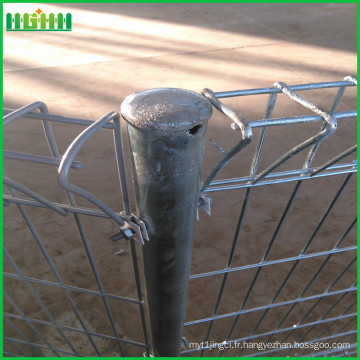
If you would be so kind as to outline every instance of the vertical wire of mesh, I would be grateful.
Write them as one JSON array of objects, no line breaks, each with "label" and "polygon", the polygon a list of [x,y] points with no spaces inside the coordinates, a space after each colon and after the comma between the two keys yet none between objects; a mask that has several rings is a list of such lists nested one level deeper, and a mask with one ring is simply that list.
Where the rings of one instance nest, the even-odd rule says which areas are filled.
[{"label": "vertical wire of mesh", "polygon": [[[328,157],[324,156],[324,150],[336,135],[336,129],[357,116],[356,110],[344,110],[351,100],[344,100],[349,90],[358,83],[353,77],[347,77],[342,81],[288,86],[280,82],[268,88],[213,93],[216,99],[236,98],[243,99],[249,96],[268,95],[266,108],[260,119],[247,122],[240,115],[213,100],[213,105],[234,122],[233,129],[251,131],[259,128],[258,139],[251,158],[247,159],[250,167],[249,175],[233,177],[218,176],[219,172],[224,174],[235,158],[250,146],[249,136],[227,152],[213,141],[223,157],[203,183],[201,198],[230,191],[235,196],[243,191],[228,248],[228,253],[213,262],[219,267],[192,274],[189,282],[220,279],[217,287],[208,287],[214,300],[211,308],[205,308],[208,315],[198,319],[196,306],[192,301],[192,318],[185,323],[187,338],[183,340],[182,355],[293,356],[327,356],[352,355],[356,353],[356,314],[354,270],[356,263],[354,237],[357,217],[340,215],[338,207],[346,207],[354,193],[356,162],[349,157],[356,152],[356,146],[347,143],[346,134],[351,134],[350,124],[342,140],[347,147]],[[123,212],[110,210],[91,193],[90,200],[96,207],[79,206],[72,191],[64,187],[66,202],[56,203],[48,200],[5,174],[7,192],[4,196],[5,216],[7,206],[15,206],[31,235],[55,281],[28,276],[28,271],[16,262],[17,257],[4,241],[4,256],[8,271],[3,274],[6,281],[4,296],[6,308],[4,315],[4,356],[15,356],[108,356],[108,349],[100,340],[106,340],[116,347],[117,356],[141,355],[150,356],[151,340],[147,325],[142,268],[138,263],[137,246],[132,238],[129,242],[135,297],[107,292],[91,241],[83,217],[89,216],[115,221],[116,226],[133,219],[126,182],[119,117],[116,113],[110,113],[98,122],[49,114],[45,104],[38,102],[15,111],[5,109],[4,125],[8,126],[20,117],[41,120],[51,156],[41,156],[5,150],[4,155],[8,159],[56,166],[60,173],[64,160],[59,151],[51,124],[76,125],[95,129],[91,136],[96,135],[98,131],[112,131],[122,196]],[[45,208],[55,216],[71,215],[95,283],[95,289],[83,287],[81,282],[69,285],[62,279],[66,269],[59,268],[36,224],[25,208]],[[267,187],[270,191],[274,185],[287,187],[273,228],[264,235],[266,239],[258,249],[260,261],[256,262],[239,262],[237,254],[243,250],[243,239],[248,218],[253,210],[252,204],[260,188]],[[293,250],[277,257],[273,253],[281,244],[283,231],[292,223],[293,210],[314,181],[322,182],[325,196],[315,208],[310,231]],[[299,144],[290,144],[292,148],[261,170],[263,159],[267,154],[272,129],[295,128],[299,124],[305,126],[320,125],[308,139]],[[53,312],[41,290],[43,286],[61,293],[77,325],[63,323],[59,314]],[[102,303],[103,323],[108,329],[89,327],[84,309],[78,300],[81,295],[92,296]],[[134,326],[136,333],[120,333],[119,328],[123,320],[116,310],[119,304],[131,304],[138,307],[138,324]],[[270,271],[279,280],[269,291],[269,300],[254,299],[265,274]],[[304,115],[273,117],[286,99],[307,109]],[[240,299],[231,298],[237,309],[229,308],[227,293],[235,278],[248,281]],[[314,91],[330,94],[335,88],[335,94],[326,111],[308,100],[307,95]],[[41,311],[42,315],[30,314],[14,289],[17,281],[24,288],[28,297]],[[306,265],[307,275],[290,294],[284,290],[292,285],[297,274]],[[305,162],[294,168],[282,167],[299,154],[305,154]],[[255,343],[269,344],[274,342],[285,345],[276,349],[249,347]],[[319,240],[330,227],[337,236],[327,233],[330,240],[319,245]],[[78,171],[82,163],[74,160],[70,166]],[[330,268],[331,277],[323,277]],[[87,351],[77,343],[81,339]],[[346,343],[342,348],[335,348],[341,342]],[[219,334],[219,324],[226,321]],[[316,161],[321,154],[324,160]],[[138,341],[140,332],[143,341]],[[216,208],[216,200],[211,206]]]},{"label": "vertical wire of mesh", "polygon": [[[342,323],[354,303],[335,317],[329,318],[330,313],[341,307],[342,302],[351,301],[353,293],[356,289],[356,282],[347,288],[333,291],[339,282],[352,277],[349,273],[356,261],[356,256],[348,264],[345,257],[344,267],[338,265],[339,273],[323,293],[307,296],[308,291],[320,276],[324,274],[325,268],[340,251],[345,255],[356,250],[356,246],[342,247],[350,235],[353,239],[353,230],[356,226],[356,218],[347,222],[347,227],[333,247],[320,255],[323,261],[313,269],[313,276],[299,288],[299,294],[290,301],[278,301],[283,290],[300,264],[306,259],[317,255],[310,248],[326,223],[333,210],[341,200],[341,196],[353,177],[356,167],[356,161],[345,163],[343,169],[347,166],[347,171],[335,171],[336,177],[344,176],[343,181],[322,215],[320,215],[309,238],[305,241],[300,253],[295,254],[287,259],[267,260],[281,229],[286,224],[302,184],[306,180],[312,177],[306,175],[312,173],[317,174],[324,170],[328,170],[328,174],[323,174],[324,180],[331,175],[330,168],[354,151],[354,147],[328,161],[323,166],[311,167],[321,144],[321,140],[312,144],[299,177],[294,176],[290,181],[274,172],[278,165],[271,166],[265,176],[255,175],[268,128],[276,122],[283,125],[296,119],[271,118],[276,99],[270,97],[278,94],[275,89],[268,88],[264,89],[242,90],[230,92],[214,93],[219,98],[256,95],[269,93],[270,95],[263,120],[249,122],[250,126],[262,127],[253,158],[249,177],[218,180],[214,180],[205,191],[210,196],[212,192],[229,191],[243,188],[245,191],[226,265],[223,270],[214,271],[191,275],[190,280],[222,275],[214,307],[209,317],[201,319],[188,321],[185,325],[188,329],[188,334],[191,334],[191,328],[201,324],[208,325],[204,338],[195,345],[191,338],[187,338],[188,348],[183,351],[184,355],[196,352],[203,356],[213,354],[208,350],[220,349],[218,355],[230,354],[229,349],[236,349],[230,345],[242,343],[236,356],[263,356],[267,354],[276,354],[281,350],[246,352],[246,343],[261,342],[267,344],[276,341],[282,344],[297,335],[297,341],[307,343],[323,342],[343,336],[340,328],[334,334],[326,337],[322,336],[335,324]],[[295,185],[285,205],[281,216],[265,249],[259,263],[233,267],[232,262],[236,250],[245,216],[249,214],[248,205],[257,179],[262,180],[264,185],[286,183],[295,180]],[[247,308],[247,304],[264,268],[283,263],[285,260],[293,264],[285,273],[273,275],[284,277],[268,304],[257,308]],[[232,313],[219,313],[221,305],[225,306],[226,302],[223,298],[229,274],[239,271],[238,278],[242,277],[241,270],[255,269],[238,310]],[[337,110],[347,87],[356,85],[356,80],[347,76],[344,82],[317,84],[297,85],[290,87],[292,92],[335,87],[337,91],[327,113],[341,119]],[[247,331],[248,336],[234,339],[232,336],[240,319],[246,319],[246,314],[259,312],[259,317]],[[232,319],[229,329],[223,329],[223,338],[212,338],[212,330],[216,321],[227,318]],[[274,317],[272,331],[258,332],[274,308],[286,307],[279,318]],[[320,314],[316,321],[305,322],[309,316],[317,313],[317,308],[329,297],[335,299],[329,309]],[[298,306],[310,301],[314,302],[305,314],[297,313]],[[330,324],[317,335],[311,333],[322,324],[331,320]],[[290,316],[298,318],[293,327],[284,326]],[[320,127],[320,132],[325,130],[325,121]],[[357,115],[350,112],[346,113],[350,118]],[[350,322],[354,321],[356,314],[351,314]],[[293,354],[291,346],[286,354]],[[294,335],[300,329],[305,332]],[[308,341],[309,333],[314,337]],[[286,176],[294,174],[285,171]],[[277,336],[284,332],[282,339]],[[296,154],[296,150],[286,160]],[[309,102],[304,104],[310,108]],[[244,271],[243,276],[249,276]],[[344,113],[344,119],[348,118]]]},{"label": "vertical wire of mesh", "polygon": [[[22,282],[30,293],[33,298],[43,311],[48,321],[42,321],[26,316],[26,308],[20,309],[14,298],[5,292],[5,299],[20,316],[14,318],[12,314],[5,314],[6,324],[23,339],[6,337],[6,340],[19,350],[22,355],[26,356],[23,347],[24,342],[29,345],[36,355],[41,355],[41,349],[49,350],[56,356],[61,356],[65,354],[77,356],[87,356],[78,352],[77,347],[73,340],[69,340],[69,331],[75,334],[84,334],[93,350],[89,352],[102,357],[103,350],[99,346],[97,340],[102,338],[112,340],[117,344],[119,355],[124,356],[123,344],[133,345],[143,348],[142,352],[148,353],[148,343],[143,305],[139,268],[137,261],[136,249],[132,240],[130,240],[130,246],[138,300],[109,294],[105,292],[89,241],[79,215],[84,212],[84,209],[78,206],[73,195],[70,191],[65,190],[65,194],[69,204],[53,204],[20,184],[20,190],[30,196],[24,202],[24,198],[20,197],[15,189],[12,181],[8,181],[6,186],[9,193],[8,200],[4,200],[7,206],[13,201],[57,282],[47,282],[41,279],[28,278],[20,269],[4,245],[4,255],[14,272],[13,274],[5,273],[5,278],[12,278]],[[33,206],[51,207],[63,215],[63,208],[71,209],[72,215],[98,289],[98,292],[66,285],[63,281],[59,271],[48,252],[34,224],[24,208],[25,203],[32,200],[39,200],[31,202]],[[82,119],[65,118],[58,116],[52,116],[48,114],[46,106],[42,105],[40,113],[31,112],[38,107],[38,102],[22,109],[11,112],[4,119],[4,124],[7,125],[23,116],[41,119],[45,130],[45,137],[50,149],[51,157],[47,158],[28,154],[21,154],[21,160],[51,164],[60,164],[61,156],[59,152],[51,126],[51,121],[90,126],[94,122]],[[116,322],[122,319],[115,319],[110,308],[109,299],[122,302],[138,304],[143,332],[145,343],[140,343],[120,336],[118,332]],[[73,299],[74,290],[86,294],[90,294],[100,298],[103,303],[106,316],[113,332],[113,336],[99,333],[89,329],[83,316],[84,309],[80,309]],[[73,317],[77,319],[80,328],[63,325],[56,320],[56,315],[52,315],[38,292],[31,283],[48,284],[62,291],[73,312]],[[51,344],[52,340],[36,327],[36,324],[44,324],[55,329],[62,339],[62,349],[58,349]],[[36,335],[45,345],[32,342],[12,323],[11,319],[19,319],[23,320]],[[118,162],[122,159],[121,131],[118,120],[113,126],[106,126],[114,131],[114,145],[116,149]],[[126,214],[131,216],[128,195],[125,186],[122,182],[124,207]],[[93,216],[105,217],[103,213],[90,209],[85,211]],[[120,180],[126,181],[126,176],[120,172],[124,169],[118,168]],[[14,159],[15,152],[9,152],[9,157]],[[48,116],[51,120],[42,120],[42,115]],[[9,348],[8,350],[9,355],[13,353]],[[4,170],[4,176],[8,175]]]}]

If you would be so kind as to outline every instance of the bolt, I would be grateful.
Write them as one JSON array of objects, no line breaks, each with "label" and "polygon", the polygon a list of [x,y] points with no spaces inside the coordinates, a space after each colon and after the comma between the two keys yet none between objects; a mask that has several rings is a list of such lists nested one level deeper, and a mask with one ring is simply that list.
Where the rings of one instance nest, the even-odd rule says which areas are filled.
[{"label": "bolt", "polygon": [[124,236],[123,232],[119,232],[115,234],[111,236],[110,235],[110,239],[115,242],[120,240],[125,237]]}]

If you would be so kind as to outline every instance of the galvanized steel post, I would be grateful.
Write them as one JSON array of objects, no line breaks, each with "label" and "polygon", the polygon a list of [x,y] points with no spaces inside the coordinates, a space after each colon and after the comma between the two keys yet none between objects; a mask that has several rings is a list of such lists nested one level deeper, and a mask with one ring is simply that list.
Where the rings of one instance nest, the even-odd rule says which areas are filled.
[{"label": "galvanized steel post", "polygon": [[194,227],[199,196],[205,133],[208,121],[212,113],[212,106],[206,98],[192,91],[169,88],[160,88],[139,92],[128,96],[121,105],[121,114],[127,122],[132,156],[133,175],[135,187],[138,216],[146,223],[150,241],[143,246],[143,258],[146,288],[146,295],[151,335],[151,353],[155,356],[178,356],[180,352],[191,259]]}]

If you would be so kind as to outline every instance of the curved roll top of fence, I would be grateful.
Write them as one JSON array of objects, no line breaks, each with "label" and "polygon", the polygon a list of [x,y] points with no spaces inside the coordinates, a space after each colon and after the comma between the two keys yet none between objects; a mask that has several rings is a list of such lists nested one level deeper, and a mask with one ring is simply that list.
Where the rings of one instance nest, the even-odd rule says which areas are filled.
[{"label": "curved roll top of fence", "polygon": [[[37,101],[16,110],[4,109],[4,137],[11,148],[5,151],[4,190],[4,356],[193,356],[262,356],[266,355],[297,356],[340,356],[356,354],[356,212],[354,199],[357,169],[355,133],[357,110],[353,107],[357,81],[352,75],[339,81],[291,85],[278,82],[271,87],[218,92],[204,88],[202,93],[172,88],[151,89],[131,94],[121,104],[121,115],[113,111],[95,121],[51,114],[43,102]],[[40,153],[39,147],[11,140],[22,129],[32,129],[26,136],[35,135],[35,120],[43,124],[45,153]],[[106,176],[91,183],[86,171],[101,172],[99,162],[106,164]],[[248,96],[263,100],[264,108],[249,109]],[[71,134],[70,143],[57,143],[56,133],[61,126],[61,134]],[[232,122],[217,139],[223,116]],[[277,341],[281,347],[255,348],[254,343],[272,344]],[[123,142],[121,124],[125,124],[129,137]],[[203,215],[196,224],[198,208],[212,217]],[[208,148],[204,139],[215,134]],[[103,135],[107,142],[96,143],[95,139]],[[131,161],[133,182],[128,181]],[[330,344],[315,349],[314,344]],[[294,341],[303,346],[294,348]],[[25,122],[23,127],[13,122]],[[78,136],[72,134],[79,127]]]},{"label": "curved roll top of fence", "polygon": [[127,122],[130,141],[137,208],[138,215],[147,225],[149,240],[143,247],[143,256],[145,280],[152,341],[152,352],[154,356],[178,356],[180,352],[192,248],[193,235],[198,201],[205,134],[208,120],[212,112],[210,103],[200,95],[189,91],[177,89],[152,89],[131,95],[123,101],[121,108],[122,115]]}]

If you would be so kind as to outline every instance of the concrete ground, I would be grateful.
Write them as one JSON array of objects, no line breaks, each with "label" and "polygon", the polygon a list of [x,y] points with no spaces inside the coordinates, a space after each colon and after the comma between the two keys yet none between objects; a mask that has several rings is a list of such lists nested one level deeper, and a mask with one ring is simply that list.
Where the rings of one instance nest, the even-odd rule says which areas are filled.
[{"label": "concrete ground", "polygon": [[[276,80],[291,84],[341,80],[346,75],[357,75],[356,4],[199,4],[195,3],[163,4],[4,4],[4,13],[33,13],[38,7],[46,13],[71,12],[72,32],[4,32],[4,107],[15,109],[38,100],[46,102],[50,113],[95,120],[111,110],[118,111],[121,103],[128,94],[149,88],[168,87],[183,88],[199,92],[205,87],[217,91],[270,87]],[[214,195],[214,215],[208,219],[203,213],[197,226],[192,269],[194,274],[223,268],[226,264],[243,192]],[[71,220],[51,219],[47,210],[31,209],[30,213],[52,257],[62,273],[65,283],[86,288],[96,288],[88,264],[77,260],[85,257]],[[292,190],[291,185],[274,187],[270,193],[263,187],[254,198],[249,211],[252,215],[244,225],[244,237],[241,248],[234,258],[234,267],[258,262],[265,247]],[[79,155],[86,168],[73,174],[74,180],[98,196],[113,209],[119,210],[120,192],[116,180],[111,133],[98,134]],[[106,237],[117,231],[115,225],[101,219],[85,218],[84,222],[106,290],[124,296],[136,296],[128,250],[120,262],[112,254],[119,250],[119,244],[110,244]],[[326,194],[310,206],[309,201],[324,189],[324,183],[315,181],[313,186],[307,185],[294,209],[294,219],[289,221],[272,258],[296,255],[302,244],[298,237],[303,234],[308,235],[340,182],[332,179]],[[54,280],[16,214],[16,207],[6,209],[4,226],[5,246],[28,276]],[[56,170],[47,171],[41,166],[6,160],[5,165],[9,176],[57,202],[65,201],[64,196],[56,184]],[[20,119],[4,131],[4,149],[48,155],[39,122]],[[221,278],[191,282],[187,321],[210,316],[213,310]],[[298,127],[272,134],[272,147],[264,153],[263,165],[269,163],[293,146],[298,136],[316,132],[319,125],[305,129]],[[115,318],[119,319],[119,334],[132,340],[143,341],[136,320],[137,308],[114,304]],[[228,99],[226,103],[249,120],[263,119],[267,97]],[[339,128],[339,135],[319,155],[318,164],[356,143],[355,124],[350,124]],[[280,281],[280,275],[264,271],[264,277],[247,304],[252,307],[267,304]],[[230,129],[228,120],[214,112],[214,118],[210,120],[208,136],[226,148],[238,139]],[[240,281],[230,276],[231,289],[227,289],[220,313],[237,311],[251,278]],[[103,306],[77,296],[77,304],[83,304],[82,312],[92,331],[111,333],[106,324],[96,321],[104,316],[102,310],[90,310]],[[39,286],[39,290],[51,312],[59,315],[58,321],[69,326],[78,326],[69,309],[64,310],[59,291],[59,302],[54,301],[54,294]],[[40,309],[28,301],[22,289],[6,279],[9,291],[31,317],[45,319]],[[62,153],[83,127],[55,123],[54,130]],[[334,216],[344,227],[349,222],[355,207],[355,182],[352,178],[350,190],[345,195],[346,204]],[[230,167],[224,170],[223,177],[247,176],[254,145]],[[314,271],[315,263],[306,265],[284,292],[283,301],[292,296]],[[211,145],[207,145],[203,173],[208,174],[219,156]],[[273,116],[294,115],[303,110],[281,101]],[[314,101],[326,107],[330,105],[334,90],[315,91]],[[230,326],[230,321],[216,322],[210,340],[219,341]],[[204,340],[207,328],[199,326],[192,331],[190,326],[185,332],[189,340]],[[356,93],[350,88],[339,109],[348,110],[356,107]],[[77,340],[79,352],[92,356],[85,337]],[[340,235],[344,228],[335,225],[324,230],[323,239],[330,234]],[[269,318],[260,330],[264,332],[271,330],[279,313]],[[107,356],[117,354],[117,349],[107,342],[102,349]],[[235,331],[234,338],[247,335],[246,326]],[[314,251],[326,250],[324,243],[316,242]],[[348,261],[346,257],[335,261],[332,269]],[[142,351],[129,347],[129,355],[141,355]],[[62,347],[61,340],[53,333],[55,345]],[[256,318],[244,319],[245,324],[256,324]],[[329,278],[336,277],[335,270],[329,270]],[[4,270],[14,272],[6,261]],[[121,274],[115,284],[111,275]],[[284,267],[279,274],[285,274],[290,267]],[[329,282],[323,279],[319,291]],[[80,205],[89,206],[87,202],[78,199]],[[209,351],[207,356],[218,355]],[[9,312],[14,310],[6,303]]]},{"label": "concrete ground", "polygon": [[[269,86],[275,81],[283,81],[289,84],[336,80],[356,72],[356,4],[187,4],[45,4],[40,6],[44,12],[71,12],[73,19],[72,33],[4,32],[4,102],[6,107],[16,107],[38,99],[47,103],[52,112],[92,118],[111,110],[118,110],[122,99],[132,92],[155,87],[176,87],[199,91],[205,87],[218,91]],[[4,4],[4,12],[33,12],[33,4]]]}]

